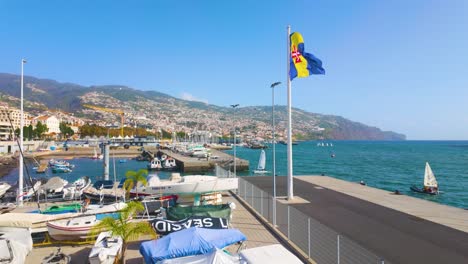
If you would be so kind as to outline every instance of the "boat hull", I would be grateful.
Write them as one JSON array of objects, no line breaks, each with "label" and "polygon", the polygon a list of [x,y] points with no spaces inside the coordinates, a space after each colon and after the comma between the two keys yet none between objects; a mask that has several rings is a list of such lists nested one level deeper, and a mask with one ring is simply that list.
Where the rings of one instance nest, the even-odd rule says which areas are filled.
[{"label": "boat hull", "polygon": [[433,193],[424,191],[424,190],[419,188],[415,186],[411,186],[410,189],[411,190],[414,192],[425,194],[430,195],[436,195],[439,193],[435,192]]},{"label": "boat hull", "polygon": [[[176,182],[172,183],[171,182],[163,183],[159,185],[146,187],[142,187],[138,188],[138,195],[166,195],[175,194],[184,196],[185,195],[190,195],[206,193],[226,191],[238,189],[238,178],[219,178],[215,180],[203,181]],[[134,188],[131,192],[131,194],[136,194],[137,191]]]}]

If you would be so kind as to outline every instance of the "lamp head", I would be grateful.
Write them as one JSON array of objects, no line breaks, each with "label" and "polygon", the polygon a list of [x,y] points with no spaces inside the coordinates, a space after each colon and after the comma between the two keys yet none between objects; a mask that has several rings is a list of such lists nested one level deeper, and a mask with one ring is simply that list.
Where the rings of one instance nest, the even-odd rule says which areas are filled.
[{"label": "lamp head", "polygon": [[280,82],[276,82],[272,84],[271,83],[271,88],[273,88],[278,85],[282,83]]}]

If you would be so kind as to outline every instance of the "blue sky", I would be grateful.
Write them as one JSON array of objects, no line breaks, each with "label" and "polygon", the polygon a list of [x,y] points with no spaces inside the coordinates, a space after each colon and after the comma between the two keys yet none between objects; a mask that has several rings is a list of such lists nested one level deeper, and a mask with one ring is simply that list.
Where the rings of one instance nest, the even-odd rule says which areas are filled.
[{"label": "blue sky", "polygon": [[[19,73],[21,57],[29,59],[24,74],[86,85],[121,84],[140,89],[160,91],[180,98],[192,98],[218,105],[271,105],[271,82],[286,80],[286,25],[291,25],[293,31],[301,32],[305,41],[305,48],[323,61],[327,75],[293,80],[293,106],[313,112],[340,115],[355,121],[406,134],[409,139],[468,139],[468,1],[461,0],[363,1],[294,1],[154,1],[12,1],[0,0],[0,72]],[[286,85],[281,85],[276,91],[277,104],[286,104]]]}]

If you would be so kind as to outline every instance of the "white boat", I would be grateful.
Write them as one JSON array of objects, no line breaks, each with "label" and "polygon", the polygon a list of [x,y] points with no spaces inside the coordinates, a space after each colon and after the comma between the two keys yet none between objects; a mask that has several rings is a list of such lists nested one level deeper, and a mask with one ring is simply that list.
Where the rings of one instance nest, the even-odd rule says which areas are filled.
[{"label": "white boat", "polygon": [[11,185],[5,182],[0,182],[0,198],[4,196],[7,191],[11,188]]},{"label": "white boat", "polygon": [[121,255],[123,241],[120,236],[112,236],[110,232],[101,232],[98,237],[89,255],[89,264],[113,264],[117,256]]},{"label": "white boat", "polygon": [[68,184],[68,181],[64,180],[59,177],[51,177],[45,184],[41,186],[40,191],[41,189],[41,193],[47,194],[48,193],[57,193],[62,192],[64,187]]},{"label": "white boat", "polygon": [[415,186],[411,186],[410,189],[415,192],[424,193],[426,194],[435,195],[439,194],[438,185],[438,183],[434,174],[428,162],[426,162],[424,178],[424,187],[421,189]]},{"label": "white boat", "polygon": [[265,152],[262,148],[260,155],[257,168],[258,169],[254,170],[254,173],[258,174],[267,173],[266,169],[265,171],[266,156]]},{"label": "white boat", "polygon": [[162,168],[161,162],[158,158],[154,158],[147,166],[148,170],[161,170]]},{"label": "white boat", "polygon": [[173,169],[177,167],[177,165],[175,159],[171,157],[169,157],[165,159],[163,164],[163,168],[166,169]]},{"label": "white boat", "polygon": [[273,244],[273,245],[251,248],[240,251],[239,255],[240,259],[240,263],[256,264],[271,263],[278,263],[299,264],[303,263],[301,260],[283,246],[279,244]]},{"label": "white boat", "polygon": [[91,186],[91,181],[88,176],[84,176],[71,184],[66,185],[63,190],[63,199],[68,200],[72,200],[80,198],[83,193],[84,190]]},{"label": "white boat", "polygon": [[25,188],[22,195],[24,200],[28,200],[32,198],[33,197],[35,192],[39,192],[41,188],[40,188],[42,183],[41,181],[37,181],[33,186],[34,187]]},{"label": "white boat", "polygon": [[196,175],[184,176],[181,177],[179,173],[172,173],[172,174],[169,180],[160,180],[158,176],[154,175],[148,176],[147,182],[147,186],[137,186],[130,191],[131,195],[135,195],[137,193],[140,195],[166,195],[171,194],[186,195],[190,195],[208,193],[232,190],[238,189],[238,178],[219,178],[215,176]]},{"label": "white boat", "polygon": [[118,213],[110,213],[108,214],[101,214],[84,216],[67,219],[59,220],[47,223],[47,229],[49,234],[53,239],[61,241],[64,240],[75,240],[84,239],[88,238],[93,227],[100,223],[103,218],[111,216],[115,218],[118,217]]},{"label": "white boat", "polygon": [[32,247],[33,243],[31,235],[31,232],[29,228],[7,227],[0,227],[0,263],[5,263],[20,264],[25,263],[26,256],[32,251]]},{"label": "white boat", "polygon": [[93,159],[98,159],[98,155],[95,147],[94,149],[94,154],[92,158]]}]

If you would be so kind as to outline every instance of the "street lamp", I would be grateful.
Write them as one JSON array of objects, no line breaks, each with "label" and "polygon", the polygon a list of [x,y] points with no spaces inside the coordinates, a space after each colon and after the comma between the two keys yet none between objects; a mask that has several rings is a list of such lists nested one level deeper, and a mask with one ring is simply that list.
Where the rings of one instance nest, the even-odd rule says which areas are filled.
[{"label": "street lamp", "polygon": [[274,107],[274,87],[282,83],[280,82],[276,82],[272,84],[271,83],[272,93],[272,143],[273,151],[272,149],[273,155],[272,154],[273,162],[273,225],[276,226],[276,166],[275,161],[276,163],[275,150],[275,143],[276,145],[275,136],[275,128]]},{"label": "street lamp", "polygon": [[20,112],[21,110],[20,123],[20,157],[19,171],[18,188],[18,205],[21,206],[23,205],[23,198],[22,194],[23,190],[23,166],[24,168],[23,159],[24,159],[23,154],[24,149],[23,142],[23,136],[24,138],[23,132],[24,122],[23,101],[23,89],[24,69],[24,65],[27,61],[23,58],[21,61],[21,98],[20,103],[21,107]]},{"label": "street lamp", "polygon": [[[234,124],[234,176],[236,176],[236,129],[235,122],[233,122]],[[238,107],[239,105],[240,104],[235,104],[230,106],[234,109]]]}]

